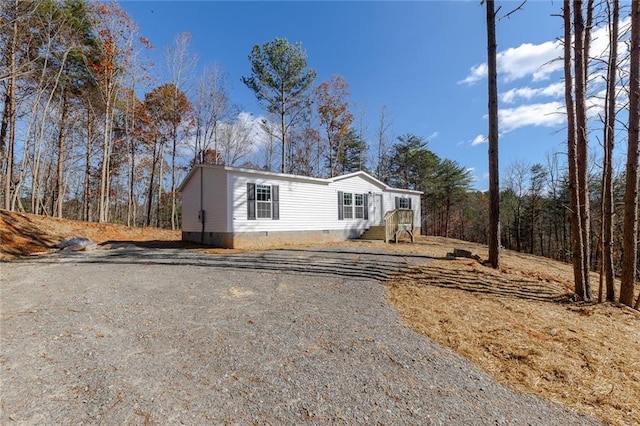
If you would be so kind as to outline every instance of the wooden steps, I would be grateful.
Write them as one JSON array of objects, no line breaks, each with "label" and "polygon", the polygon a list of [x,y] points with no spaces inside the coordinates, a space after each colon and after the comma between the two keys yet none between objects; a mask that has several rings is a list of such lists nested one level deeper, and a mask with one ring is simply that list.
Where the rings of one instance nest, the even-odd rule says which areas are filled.
[{"label": "wooden steps", "polygon": [[360,239],[367,240],[384,240],[385,238],[385,226],[383,225],[381,226],[372,226],[361,235]]}]

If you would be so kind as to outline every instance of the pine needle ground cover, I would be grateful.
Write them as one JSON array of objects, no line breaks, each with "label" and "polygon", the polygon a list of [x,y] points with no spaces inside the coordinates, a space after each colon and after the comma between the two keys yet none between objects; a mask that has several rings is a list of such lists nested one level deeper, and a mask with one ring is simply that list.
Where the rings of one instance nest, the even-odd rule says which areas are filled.
[{"label": "pine needle ground cover", "polygon": [[[598,418],[609,424],[622,425],[640,424],[640,312],[613,304],[587,304],[570,301],[569,297],[573,281],[570,265],[544,258],[504,251],[502,271],[496,271],[472,259],[443,259],[454,247],[466,249],[486,260],[486,246],[441,238],[427,237],[422,239],[410,250],[436,259],[386,283],[391,303],[398,309],[405,321],[418,331],[475,362],[502,383],[518,391],[533,393]],[[598,275],[593,275],[591,281],[597,295]]]}]

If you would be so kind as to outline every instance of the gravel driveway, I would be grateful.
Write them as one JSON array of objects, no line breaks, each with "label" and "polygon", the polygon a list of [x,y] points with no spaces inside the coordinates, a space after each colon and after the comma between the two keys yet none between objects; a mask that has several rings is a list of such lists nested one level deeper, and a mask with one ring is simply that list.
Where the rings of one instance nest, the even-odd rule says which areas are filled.
[{"label": "gravel driveway", "polygon": [[466,360],[442,348],[404,325],[385,299],[385,288],[377,282],[426,258],[338,248],[279,250],[252,254],[206,255],[199,251],[126,246],[119,248],[0,264],[1,274],[0,424],[354,424],[533,425],[598,424],[543,400],[504,389]]}]

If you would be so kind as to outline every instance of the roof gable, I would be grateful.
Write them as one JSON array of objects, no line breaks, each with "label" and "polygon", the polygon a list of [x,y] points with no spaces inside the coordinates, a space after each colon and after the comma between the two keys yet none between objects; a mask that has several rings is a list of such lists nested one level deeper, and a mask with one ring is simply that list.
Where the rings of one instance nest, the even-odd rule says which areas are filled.
[{"label": "roof gable", "polygon": [[364,178],[366,180],[372,183],[381,189],[393,189],[386,184],[363,171],[357,171],[351,173],[331,178],[330,181],[334,182],[351,179],[358,177]]},{"label": "roof gable", "polygon": [[410,194],[422,194],[422,191],[413,190],[397,188],[392,187],[388,185],[367,173],[363,171],[357,171],[355,172],[335,177],[330,179],[333,182],[347,180],[359,177],[364,179],[372,183],[379,188],[384,191],[389,191],[405,193]]},{"label": "roof gable", "polygon": [[364,179],[370,182],[382,190],[407,193],[416,194],[422,194],[421,191],[410,190],[391,187],[367,173],[363,171],[359,171],[331,178],[320,178],[258,170],[219,165],[196,164],[191,170],[179,186],[178,191],[183,191],[186,186],[199,168],[210,168],[221,169],[229,173],[241,173],[264,177],[271,177],[285,180],[300,181],[326,185],[335,182],[352,179],[359,177]]}]

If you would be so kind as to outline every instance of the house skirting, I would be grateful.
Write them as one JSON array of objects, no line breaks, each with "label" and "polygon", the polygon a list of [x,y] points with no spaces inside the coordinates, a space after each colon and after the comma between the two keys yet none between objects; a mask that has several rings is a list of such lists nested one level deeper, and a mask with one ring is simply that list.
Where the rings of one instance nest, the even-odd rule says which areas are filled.
[{"label": "house skirting", "polygon": [[249,248],[256,249],[269,248],[289,245],[312,244],[342,241],[359,238],[365,229],[353,229],[351,230],[327,230],[305,231],[268,231],[237,233],[205,232],[206,233],[182,231],[182,240],[202,243],[219,248],[229,248],[242,249]]}]

